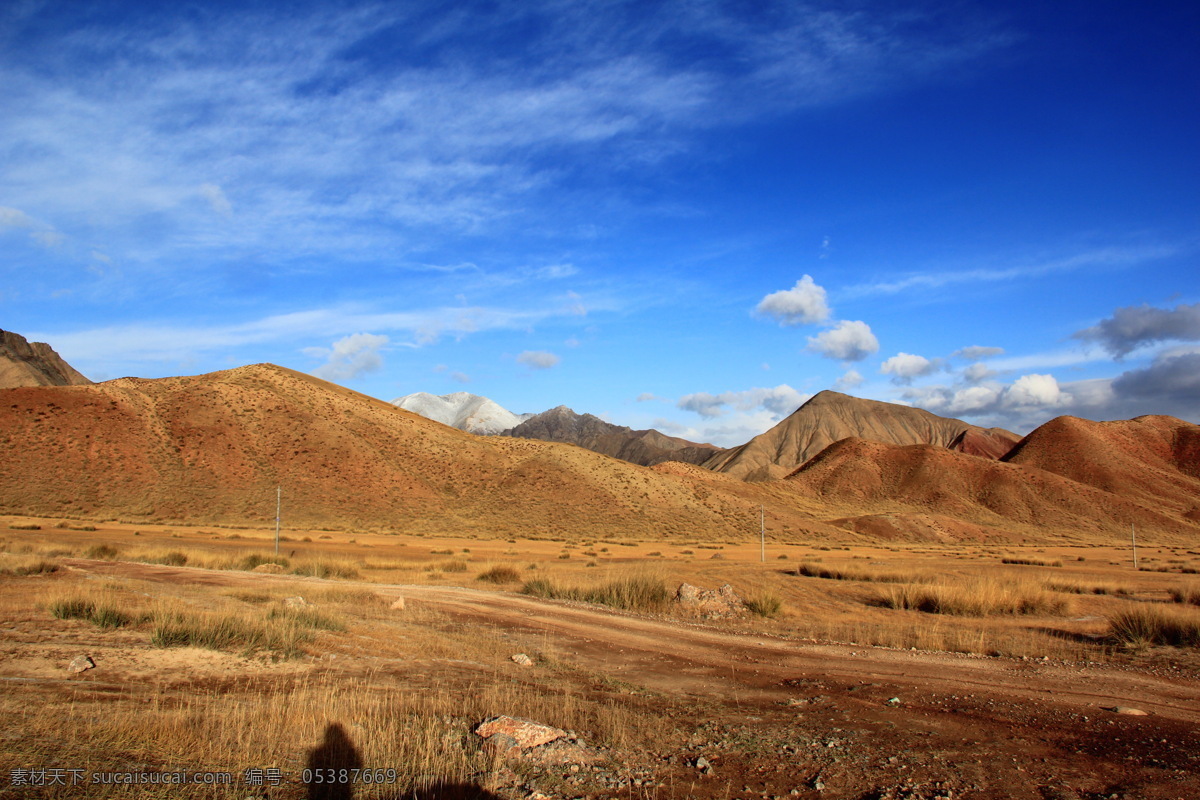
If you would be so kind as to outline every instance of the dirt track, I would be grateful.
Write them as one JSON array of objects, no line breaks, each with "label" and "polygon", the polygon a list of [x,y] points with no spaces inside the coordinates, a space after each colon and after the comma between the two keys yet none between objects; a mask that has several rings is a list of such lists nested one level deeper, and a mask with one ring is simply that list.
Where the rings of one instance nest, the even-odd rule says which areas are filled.
[{"label": "dirt track", "polygon": [[[362,584],[381,594],[401,596],[413,604],[425,604],[465,623],[479,623],[546,635],[561,660],[648,690],[704,703],[711,722],[793,732],[802,728],[814,739],[827,738],[830,751],[855,741],[858,746],[823,762],[824,785],[839,780],[847,792],[819,796],[1128,797],[1200,797],[1200,682],[1195,675],[1164,675],[1105,665],[1078,665],[787,641],[499,592],[460,588]],[[71,560],[65,563],[84,571],[157,581],[240,587],[287,584],[325,584],[317,579],[168,567],[132,563]],[[724,771],[740,776],[729,785],[770,771],[729,751]],[[1149,713],[1144,717],[1113,713],[1115,707],[1132,707]],[[894,784],[897,794],[871,788]],[[729,796],[696,792],[692,796]]]}]

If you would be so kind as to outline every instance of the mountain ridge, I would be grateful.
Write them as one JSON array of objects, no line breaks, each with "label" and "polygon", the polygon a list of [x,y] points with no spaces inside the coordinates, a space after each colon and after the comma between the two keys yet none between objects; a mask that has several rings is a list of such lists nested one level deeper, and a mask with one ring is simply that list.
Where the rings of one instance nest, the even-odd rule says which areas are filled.
[{"label": "mountain ridge", "polygon": [[[879,401],[860,399],[829,390],[816,394],[774,427],[743,444],[716,454],[701,466],[750,481],[770,480],[784,477],[829,446],[845,438],[858,438],[892,444],[930,444],[949,449],[954,444],[965,452],[984,457],[1001,450],[1007,453],[1006,441],[1016,444],[1021,437],[1002,429],[984,429],[956,419],[940,417],[922,409]],[[969,438],[963,435],[972,432]]]},{"label": "mountain ridge", "polygon": [[92,382],[68,364],[49,344],[38,342],[29,342],[22,335],[0,329],[0,389],[34,386],[88,385]]}]

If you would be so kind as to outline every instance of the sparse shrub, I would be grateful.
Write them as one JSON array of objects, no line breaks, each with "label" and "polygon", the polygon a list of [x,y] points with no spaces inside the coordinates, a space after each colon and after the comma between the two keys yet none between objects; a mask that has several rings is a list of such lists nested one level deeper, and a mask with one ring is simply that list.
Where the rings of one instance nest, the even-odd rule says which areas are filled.
[{"label": "sparse shrub", "polygon": [[11,523],[8,527],[13,530],[41,530],[41,526],[37,524],[28,523],[30,524]]},{"label": "sparse shrub", "polygon": [[1196,647],[1200,645],[1200,615],[1190,609],[1180,609],[1158,606],[1140,606],[1119,612],[1109,618],[1111,635],[1119,643],[1133,647],[1152,645],[1166,645]]},{"label": "sparse shrub", "polygon": [[453,555],[453,549],[439,549],[437,550],[432,550],[429,552],[433,555]]},{"label": "sparse shrub", "polygon": [[782,599],[774,592],[767,590],[746,599],[746,606],[752,613],[765,618],[774,618],[781,612],[783,604]]},{"label": "sparse shrub", "polygon": [[54,600],[50,605],[50,611],[55,618],[62,619],[81,619],[91,622],[101,628],[116,628],[125,626],[132,621],[131,616],[120,610],[108,604],[98,604],[92,600],[78,595],[70,595]]},{"label": "sparse shrub", "polygon": [[874,582],[879,583],[905,583],[930,582],[932,577],[916,573],[891,573],[849,568],[828,567],[811,561],[799,563],[795,571],[796,576],[811,577],[834,580]]},{"label": "sparse shrub", "polygon": [[0,568],[0,575],[4,575],[20,577],[55,572],[58,568],[57,562],[46,558],[24,558],[18,557],[15,563],[7,563]]},{"label": "sparse shrub", "polygon": [[1021,565],[1047,567],[1062,567],[1064,563],[1060,560],[1050,560],[1021,557],[1006,557],[1001,559],[1001,563],[1009,565]]},{"label": "sparse shrub", "polygon": [[1178,588],[1171,588],[1169,592],[1173,602],[1178,603],[1200,606],[1200,585],[1195,585],[1191,586]]},{"label": "sparse shrub", "polygon": [[477,580],[499,584],[520,582],[521,578],[520,572],[515,568],[510,565],[499,565],[489,569],[477,576]]},{"label": "sparse shrub", "polygon": [[1021,583],[1002,583],[996,580],[978,579],[961,584],[905,585],[890,587],[879,595],[879,603],[887,608],[916,610],[928,613],[962,616],[1013,615],[1050,615],[1067,613],[1070,608],[1069,602],[1039,587]]},{"label": "sparse shrub", "polygon": [[561,587],[546,579],[535,579],[527,582],[522,589],[523,593],[543,598],[564,599],[606,605],[621,609],[651,611],[665,608],[671,594],[661,580],[642,577],[630,577],[593,587]]},{"label": "sparse shrub", "polygon": [[253,553],[242,558],[237,563],[236,569],[244,571],[251,571],[263,564],[269,563],[276,564],[284,568],[288,567],[290,562],[286,557],[267,554]]},{"label": "sparse shrub", "polygon": [[333,578],[349,580],[354,580],[360,578],[361,574],[356,566],[350,562],[321,559],[321,560],[299,563],[290,569],[292,574],[328,579]]},{"label": "sparse shrub", "polygon": [[92,559],[115,560],[119,554],[118,549],[108,544],[98,544],[90,547],[86,552],[86,557]]}]

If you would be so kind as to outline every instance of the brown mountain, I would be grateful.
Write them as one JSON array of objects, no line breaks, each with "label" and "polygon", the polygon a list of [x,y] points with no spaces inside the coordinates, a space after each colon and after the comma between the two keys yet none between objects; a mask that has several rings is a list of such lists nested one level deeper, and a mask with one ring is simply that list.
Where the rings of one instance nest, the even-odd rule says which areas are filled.
[{"label": "brown mountain", "polygon": [[773,428],[742,445],[716,454],[702,466],[747,480],[758,481],[783,477],[835,442],[851,437],[899,445],[928,444],[957,449],[970,454],[994,457],[991,453],[1008,450],[1004,442],[1016,443],[1021,437],[1001,429],[983,429],[956,419],[941,417],[920,409],[883,402],[855,398],[832,391],[821,391]]},{"label": "brown mountain", "polygon": [[606,455],[644,466],[649,466],[667,461],[678,461],[695,464],[703,463],[722,449],[709,444],[701,444],[666,435],[656,430],[635,430],[609,423],[591,414],[579,414],[564,405],[547,411],[536,415],[505,432],[504,436],[570,443]]},{"label": "brown mountain", "polygon": [[5,449],[0,464],[0,513],[262,525],[274,516],[275,486],[283,486],[284,526],[351,527],[438,533],[480,531],[489,536],[535,535],[739,538],[755,528],[760,503],[779,530],[837,532],[816,522],[814,508],[805,501],[711,473],[702,487],[688,476],[651,470],[564,444],[509,437],[481,437],[459,431],[383,402],[284,368],[258,365],[200,376],[147,380],[126,378],[88,386],[15,388],[7,391],[0,407],[0,437]]},{"label": "brown mountain", "polygon": [[1008,463],[1041,469],[1092,487],[1175,513],[1184,513],[1200,505],[1200,426],[1169,416],[1143,416],[1130,420],[1098,422],[1063,415],[1030,432],[1004,459]]},{"label": "brown mountain", "polygon": [[31,343],[18,334],[0,330],[0,389],[28,386],[58,386],[91,384],[89,380],[64,361],[48,344],[37,342]]},{"label": "brown mountain", "polygon": [[[1186,502],[1164,507],[1156,498],[1176,486],[1190,486],[1194,499],[1200,491],[1200,481],[1168,468],[1148,480],[1140,493],[1117,487],[1110,491],[1042,468],[1008,461],[990,461],[931,445],[896,445],[851,438],[835,443],[789,475],[784,482],[805,496],[819,498],[847,514],[835,524],[860,532],[884,535],[885,528],[911,539],[914,519],[923,519],[926,528],[937,528],[930,518],[970,523],[980,531],[1027,531],[1034,537],[1061,532],[1100,534],[1117,541],[1128,532],[1130,523],[1168,535],[1181,535],[1193,540],[1200,528],[1196,520],[1187,516]],[[1100,460],[1110,472],[1135,472],[1145,463],[1127,453],[1108,453]],[[1043,444],[1061,453],[1047,431],[1039,438]],[[1191,435],[1200,435],[1200,426],[1191,426]]]}]

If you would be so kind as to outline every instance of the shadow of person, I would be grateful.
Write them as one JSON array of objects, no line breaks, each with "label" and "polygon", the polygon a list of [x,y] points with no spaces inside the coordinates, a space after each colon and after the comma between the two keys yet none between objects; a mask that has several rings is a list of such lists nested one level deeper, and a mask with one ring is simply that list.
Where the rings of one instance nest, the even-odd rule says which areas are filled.
[{"label": "shadow of person", "polygon": [[354,792],[354,771],[362,769],[362,759],[340,723],[330,723],[325,730],[322,743],[310,752],[305,775],[308,800],[352,800]]}]

